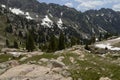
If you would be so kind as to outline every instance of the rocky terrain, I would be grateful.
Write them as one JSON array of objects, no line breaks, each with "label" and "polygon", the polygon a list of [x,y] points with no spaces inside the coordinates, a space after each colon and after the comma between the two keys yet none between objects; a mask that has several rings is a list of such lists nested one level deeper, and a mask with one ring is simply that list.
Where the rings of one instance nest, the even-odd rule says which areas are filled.
[{"label": "rocky terrain", "polygon": [[[81,12],[74,9],[75,8],[70,8],[66,6],[62,6],[55,4],[51,4],[41,3],[36,0],[0,0],[0,80],[120,80],[120,38],[106,40],[110,37],[114,35],[118,36],[120,33],[120,12],[113,11],[112,9],[107,9],[103,8],[99,10],[89,10],[85,12]],[[32,53],[26,50],[27,41],[31,43],[35,44],[35,48]],[[53,48],[52,49],[56,48],[56,50],[52,52],[47,52],[40,50],[43,49]],[[57,42],[63,42],[67,42],[63,44],[62,49],[58,50],[58,46]],[[31,34],[30,39],[27,40],[27,33],[30,31]],[[88,45],[89,40],[95,41],[90,45]],[[58,38],[61,32],[63,33],[62,38]],[[17,42],[17,49],[13,48],[13,44],[15,47]],[[80,45],[76,45],[76,41]],[[41,44],[44,45],[41,49]],[[52,47],[47,45],[52,45]],[[84,47],[87,46],[87,49]],[[31,47],[31,45],[28,46]],[[56,46],[57,43],[57,48]]]},{"label": "rocky terrain", "polygon": [[108,51],[104,54],[95,54],[89,51],[85,50],[83,46],[77,45],[71,48],[67,48],[67,49],[61,51],[57,51],[53,53],[45,53],[40,51],[30,52],[19,51],[15,49],[3,49],[1,54],[0,55],[0,80],[119,80],[120,78],[120,54],[114,51],[112,53],[109,51]]}]

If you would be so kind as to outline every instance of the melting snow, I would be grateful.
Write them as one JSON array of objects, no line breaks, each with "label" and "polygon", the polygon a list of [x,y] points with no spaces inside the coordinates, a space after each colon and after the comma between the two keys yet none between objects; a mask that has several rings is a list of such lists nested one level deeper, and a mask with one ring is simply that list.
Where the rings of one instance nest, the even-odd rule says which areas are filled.
[{"label": "melting snow", "polygon": [[104,16],[104,14],[101,14],[101,16]]},{"label": "melting snow", "polygon": [[40,16],[36,15],[37,18]]},{"label": "melting snow", "polygon": [[94,46],[101,48],[105,48],[103,49],[108,48],[110,50],[120,50],[120,48],[111,46],[110,44],[97,44]]},{"label": "melting snow", "polygon": [[115,50],[119,51],[120,49],[120,47],[113,47],[110,43],[114,41],[120,40],[120,38],[116,38],[118,39],[108,40],[108,43],[106,43],[96,44],[95,46],[99,48],[104,48],[102,49],[108,48],[110,50]]},{"label": "melting snow", "polygon": [[61,16],[63,16],[63,12],[61,12]]},{"label": "melting snow", "polygon": [[27,17],[29,14],[30,16],[29,12],[26,12]]},{"label": "melting snow", "polygon": [[49,19],[48,15],[47,14],[43,20],[42,18],[42,22],[41,25],[46,26],[50,28],[52,28],[53,22],[53,21]]},{"label": "melting snow", "polygon": [[2,4],[1,7],[6,8],[6,6]]},{"label": "melting snow", "polygon": [[63,23],[61,17],[57,23],[58,27],[61,29],[62,29]]},{"label": "melting snow", "polygon": [[11,9],[13,8],[9,8],[9,10],[13,13],[17,15],[25,15],[26,17],[26,19],[28,19],[32,20],[33,18],[30,16],[29,12],[26,12],[26,13],[19,9],[15,8]]},{"label": "melting snow", "polygon": [[95,33],[95,31],[93,27],[92,29],[92,33]]},{"label": "melting snow", "polygon": [[53,17],[53,15],[49,13],[49,16],[52,17]]},{"label": "melting snow", "polygon": [[26,18],[32,20],[33,18],[29,15],[30,16],[26,16]]},{"label": "melting snow", "polygon": [[15,8],[11,9],[13,8],[10,8],[11,12],[17,15],[21,14],[24,15],[24,12],[19,9]]},{"label": "melting snow", "polygon": [[29,12],[24,13],[26,14],[26,18],[31,20],[34,19],[30,16]]}]

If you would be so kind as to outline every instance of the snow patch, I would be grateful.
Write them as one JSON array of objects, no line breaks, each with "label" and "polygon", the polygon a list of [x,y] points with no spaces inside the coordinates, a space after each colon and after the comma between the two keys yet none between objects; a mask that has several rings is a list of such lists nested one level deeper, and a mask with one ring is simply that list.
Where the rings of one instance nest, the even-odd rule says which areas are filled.
[{"label": "snow patch", "polygon": [[29,14],[30,16],[29,12],[24,13],[28,16]]},{"label": "snow patch", "polygon": [[30,16],[29,12],[26,12],[25,14],[27,19],[33,20],[31,19],[34,19]]},{"label": "snow patch", "polygon": [[99,16],[99,14],[96,14],[96,16]]},{"label": "snow patch", "polygon": [[[98,29],[100,33],[103,33],[106,32],[104,33],[108,32],[101,27],[98,27]],[[98,24],[98,26],[99,26],[99,25]]]},{"label": "snow patch", "polygon": [[22,10],[15,8],[11,9],[13,8],[9,8],[9,9],[13,14],[20,15],[25,15],[26,17],[26,19],[28,19],[32,20],[33,19],[30,15],[29,12],[23,12]]},{"label": "snow patch", "polygon": [[63,12],[61,12],[61,16],[63,16]]},{"label": "snow patch", "polygon": [[49,13],[49,16],[52,17],[53,17],[53,15]]},{"label": "snow patch", "polygon": [[93,27],[92,29],[92,33],[96,34],[95,33],[95,31]]},{"label": "snow patch", "polygon": [[62,29],[63,23],[61,17],[57,23],[58,27],[58,28]]},{"label": "snow patch", "polygon": [[24,15],[24,12],[22,10],[15,8],[11,9],[13,8],[8,8],[12,11],[11,12],[17,15],[21,15],[20,14]]},{"label": "snow patch", "polygon": [[32,20],[33,18],[29,15],[30,16],[26,16],[26,19],[28,19]]},{"label": "snow patch", "polygon": [[6,8],[6,6],[2,4],[1,7]]},{"label": "snow patch", "polygon": [[42,22],[41,25],[46,26],[50,28],[52,28],[53,22],[54,21],[50,20],[50,19],[47,14],[43,20],[42,18]]},{"label": "snow patch", "polygon": [[36,15],[36,19],[37,18],[40,16]]},{"label": "snow patch", "polygon": [[115,47],[111,46],[108,42],[108,44],[97,44],[95,45],[96,47],[104,49],[107,48],[110,50],[114,50],[119,51],[120,49],[119,47]]},{"label": "snow patch", "polygon": [[104,14],[101,14],[101,16],[104,16]]}]

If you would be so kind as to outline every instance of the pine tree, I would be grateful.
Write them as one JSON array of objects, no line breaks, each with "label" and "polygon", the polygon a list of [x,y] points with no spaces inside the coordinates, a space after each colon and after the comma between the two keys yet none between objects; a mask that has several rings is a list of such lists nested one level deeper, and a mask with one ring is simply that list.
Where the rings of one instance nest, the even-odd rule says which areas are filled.
[{"label": "pine tree", "polygon": [[34,40],[30,32],[28,33],[27,33],[26,46],[27,51],[28,49],[28,52],[31,52],[35,49]]},{"label": "pine tree", "polygon": [[94,36],[92,36],[90,42],[90,44],[92,44],[96,42],[96,37]]},{"label": "pine tree", "polygon": [[18,45],[18,44],[15,40],[14,43],[13,47],[15,48],[19,48]]},{"label": "pine tree", "polygon": [[71,37],[71,46],[78,44],[78,42],[77,38],[73,37]]},{"label": "pine tree", "polygon": [[10,40],[6,39],[6,47],[9,47],[10,45],[9,41]]},{"label": "pine tree", "polygon": [[84,48],[87,50],[90,50],[90,48],[87,43]]},{"label": "pine tree", "polygon": [[52,35],[50,39],[49,46],[49,51],[52,51],[53,52],[57,50],[58,49],[57,46],[58,46],[57,42],[58,42],[56,37],[53,35]]},{"label": "pine tree", "polygon": [[100,33],[99,37],[99,41],[103,40],[102,39],[102,34]]},{"label": "pine tree", "polygon": [[59,45],[58,46],[59,50],[65,49],[65,38],[63,33],[61,33],[59,39]]}]

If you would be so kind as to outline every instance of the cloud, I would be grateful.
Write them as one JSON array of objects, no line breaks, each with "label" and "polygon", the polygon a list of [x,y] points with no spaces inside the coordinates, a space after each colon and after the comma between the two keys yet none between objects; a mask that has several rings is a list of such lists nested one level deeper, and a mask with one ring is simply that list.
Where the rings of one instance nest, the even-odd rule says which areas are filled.
[{"label": "cloud", "polygon": [[[77,9],[79,10],[85,11],[90,9],[99,9],[104,7],[112,8],[112,5],[114,10],[120,10],[118,9],[120,7],[119,5],[116,5],[116,6],[114,4],[118,4],[119,3],[120,4],[120,0],[74,0],[75,2],[78,3]],[[114,6],[113,5],[114,5]],[[119,6],[119,7],[118,6]]]},{"label": "cloud", "polygon": [[73,4],[71,2],[67,2],[65,5],[69,7],[73,7]]},{"label": "cloud", "polygon": [[112,9],[116,11],[120,11],[120,3],[118,4],[113,5]]},{"label": "cloud", "polygon": [[81,2],[77,7],[78,10],[82,8],[83,9],[88,10],[89,9],[93,9],[99,6],[102,6],[104,3],[101,1],[92,1],[82,2],[82,0],[78,0]]}]

